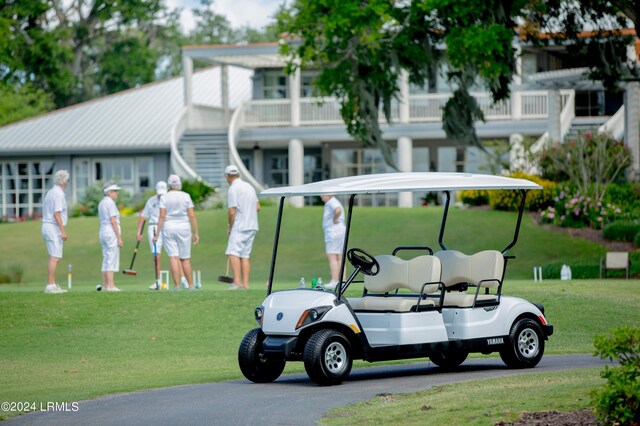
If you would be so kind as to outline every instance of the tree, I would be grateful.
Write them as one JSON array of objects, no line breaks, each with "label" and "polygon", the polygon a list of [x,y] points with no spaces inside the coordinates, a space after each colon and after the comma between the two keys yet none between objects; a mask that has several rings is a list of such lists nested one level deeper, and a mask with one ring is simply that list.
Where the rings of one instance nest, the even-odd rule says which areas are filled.
[{"label": "tree", "polygon": [[[448,137],[464,145],[475,145],[483,148],[476,135],[474,123],[485,118],[476,101],[470,94],[470,86],[477,84],[485,86],[491,93],[494,103],[509,98],[511,81],[515,72],[516,37],[540,45],[554,41],[567,44],[570,54],[577,58],[589,57],[591,76],[603,81],[610,88],[634,70],[626,60],[626,48],[633,39],[620,30],[626,26],[626,19],[615,13],[629,9],[638,10],[637,2],[609,2],[602,0],[495,0],[468,2],[455,0],[406,1],[371,0],[367,2],[352,0],[295,0],[288,13],[279,15],[280,31],[289,33],[291,42],[282,46],[282,53],[291,57],[287,70],[291,72],[298,67],[313,67],[321,70],[315,84],[321,95],[337,97],[341,104],[341,114],[350,134],[366,145],[380,148],[387,162],[393,166],[390,148],[382,138],[378,120],[381,109],[389,121],[392,100],[398,96],[399,88],[397,82],[401,71],[408,71],[410,82],[422,87],[433,78],[441,65],[446,62],[446,77],[454,92],[443,109],[443,127]],[[586,28],[594,28],[589,38],[579,32]],[[447,46],[446,53],[437,47],[443,44]]]},{"label": "tree", "polygon": [[40,89],[36,89],[30,83],[19,87],[9,86],[0,82],[0,126],[47,112],[53,108],[53,103],[49,95]]}]

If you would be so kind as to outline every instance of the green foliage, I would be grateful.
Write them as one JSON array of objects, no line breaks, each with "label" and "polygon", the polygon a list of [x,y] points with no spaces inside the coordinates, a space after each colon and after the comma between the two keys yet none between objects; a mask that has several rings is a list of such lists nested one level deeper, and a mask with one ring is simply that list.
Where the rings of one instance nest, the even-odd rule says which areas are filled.
[{"label": "green foliage", "polygon": [[42,114],[53,109],[53,104],[49,95],[42,90],[35,88],[31,83],[20,86],[10,86],[0,81],[0,126]]},{"label": "green foliage", "polygon": [[636,219],[635,221],[625,220],[620,220],[614,221],[604,227],[602,233],[603,237],[609,240],[633,242],[638,234],[640,233],[640,222]]},{"label": "green foliage", "polygon": [[592,395],[596,415],[604,424],[617,424],[628,425],[640,423],[640,328],[636,327],[623,326],[614,329],[611,335],[596,335],[594,340],[595,354],[601,358],[619,362],[621,366],[617,367],[606,366],[600,376],[608,381],[603,387],[593,390]]},{"label": "green foliage", "polygon": [[640,249],[640,233],[638,233],[635,238],[634,241],[635,246],[639,249]]},{"label": "green foliage", "polygon": [[187,192],[191,197],[194,204],[196,208],[200,208],[210,195],[214,194],[216,190],[215,188],[208,185],[201,181],[182,181],[182,191]]},{"label": "green foliage", "polygon": [[627,182],[621,183],[612,183],[608,185],[606,193],[602,202],[610,203],[620,207],[621,211],[620,217],[627,218],[631,220],[640,217],[640,182],[635,182],[633,183]]},{"label": "green foliage", "polygon": [[484,205],[488,204],[489,200],[489,191],[483,190],[463,190],[458,192],[458,196],[460,200],[465,204],[475,206]]},{"label": "green foliage", "polygon": [[0,265],[0,284],[18,284],[22,283],[24,273],[24,269],[22,265],[10,265],[6,267]]},{"label": "green foliage", "polygon": [[558,194],[554,199],[555,203],[540,212],[540,217],[543,222],[553,224],[564,227],[571,227],[575,228],[584,227],[590,227],[596,229],[600,229],[607,224],[619,217],[621,210],[619,207],[610,203],[603,203],[587,196],[572,192],[572,187],[565,186],[560,188]]},{"label": "green foliage", "polygon": [[[103,188],[103,182],[99,181],[94,184],[87,187],[84,195],[78,204],[73,208],[72,217],[89,216],[97,216],[98,212],[98,206],[104,197]],[[128,191],[123,189],[118,192],[120,193],[116,202],[119,210],[122,210],[130,201],[131,197]]]},{"label": "green foliage", "polygon": [[[548,206],[553,203],[553,198],[555,194],[556,183],[546,180],[534,175],[530,175],[522,172],[514,172],[509,177],[524,179],[532,181],[542,186],[543,190],[532,190],[527,192],[527,197],[525,203],[525,209],[532,211],[537,211]],[[489,191],[489,205],[494,209],[498,210],[517,211],[520,201],[519,192],[510,190],[508,191]]]}]

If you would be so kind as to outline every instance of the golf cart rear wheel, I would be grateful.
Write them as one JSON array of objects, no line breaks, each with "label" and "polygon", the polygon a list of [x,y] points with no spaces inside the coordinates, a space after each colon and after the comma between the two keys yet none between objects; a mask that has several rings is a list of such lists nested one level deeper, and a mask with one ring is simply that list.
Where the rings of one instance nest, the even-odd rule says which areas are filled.
[{"label": "golf cart rear wheel", "polygon": [[272,382],[278,378],[284,369],[286,361],[283,359],[266,358],[261,355],[262,349],[262,344],[265,338],[264,334],[259,327],[248,332],[244,337],[239,348],[238,357],[239,366],[243,374],[247,379],[257,383],[267,383]]},{"label": "golf cart rear wheel", "polygon": [[467,350],[456,350],[454,351],[450,351],[433,354],[429,356],[430,360],[435,364],[440,367],[446,369],[454,369],[461,365],[466,359],[469,353]]},{"label": "golf cart rear wheel", "polygon": [[545,344],[543,332],[538,322],[532,319],[524,318],[515,322],[512,326],[507,346],[500,351],[500,356],[507,366],[511,368],[531,368],[536,366],[543,356]]},{"label": "golf cart rear wheel", "polygon": [[335,385],[339,384],[348,377],[352,367],[352,359],[350,343],[346,337],[341,333],[337,331],[329,329],[325,329],[317,332],[312,335],[306,344],[303,357],[306,371],[311,380],[322,386]]}]

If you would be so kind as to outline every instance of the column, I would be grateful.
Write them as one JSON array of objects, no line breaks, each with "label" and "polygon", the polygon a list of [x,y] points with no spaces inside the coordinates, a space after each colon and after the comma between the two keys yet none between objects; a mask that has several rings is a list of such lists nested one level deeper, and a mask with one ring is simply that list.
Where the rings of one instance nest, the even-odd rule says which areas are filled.
[{"label": "column", "polygon": [[[289,185],[302,185],[304,182],[304,148],[301,140],[297,139],[292,139],[289,141],[288,152],[288,161]],[[304,197],[290,197],[290,203],[295,207],[304,207]]]},{"label": "column", "polygon": [[224,114],[224,119],[225,125],[229,124],[230,117],[229,96],[229,84],[228,69],[228,65],[221,65],[221,102]]},{"label": "column", "polygon": [[[405,136],[398,138],[397,143],[398,165],[399,172],[412,172],[412,150],[413,148],[411,139]],[[413,195],[409,192],[404,192],[399,194],[398,203],[399,207],[408,208],[413,207]]]},{"label": "column", "polygon": [[409,76],[407,70],[401,70],[400,75],[399,87],[400,91],[399,104],[399,119],[400,123],[407,124],[410,122],[410,115],[409,92]]},{"label": "column", "polygon": [[257,146],[253,148],[253,161],[254,167],[253,174],[255,179],[259,182],[264,182],[264,170],[263,166],[264,162],[264,151]]},{"label": "column", "polygon": [[638,122],[640,118],[640,83],[636,82],[631,82],[626,85],[625,91],[624,104],[625,110],[624,141],[630,150],[632,155],[632,167],[636,172],[640,174],[640,127]]},{"label": "column", "polygon": [[547,102],[548,104],[547,110],[548,116],[548,131],[550,142],[561,142],[562,135],[561,132],[561,98],[559,90],[549,90]]},{"label": "column", "polygon": [[300,104],[301,82],[300,68],[298,66],[293,74],[289,76],[290,95],[291,108],[290,112],[291,116],[291,126],[296,127],[300,126]]},{"label": "column", "polygon": [[192,113],[192,90],[193,68],[193,63],[192,59],[183,54],[183,69],[184,91],[184,104],[187,109],[187,126],[188,128],[191,119]]}]

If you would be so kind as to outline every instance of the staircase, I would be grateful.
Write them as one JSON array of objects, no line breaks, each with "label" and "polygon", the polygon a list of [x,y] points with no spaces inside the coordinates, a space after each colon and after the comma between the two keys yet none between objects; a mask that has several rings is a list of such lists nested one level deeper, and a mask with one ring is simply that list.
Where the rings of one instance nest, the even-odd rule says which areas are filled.
[{"label": "staircase", "polygon": [[577,139],[579,132],[585,132],[590,131],[593,133],[597,132],[599,127],[605,123],[610,117],[604,116],[598,116],[596,117],[578,117],[574,118],[568,131],[564,137],[564,140],[568,140]]},{"label": "staircase", "polygon": [[207,130],[201,131],[191,130],[187,130],[182,136],[178,145],[178,149],[185,162],[205,181],[220,188],[226,186],[226,181],[224,177],[224,169],[229,163],[228,133],[225,131],[217,131]]}]

